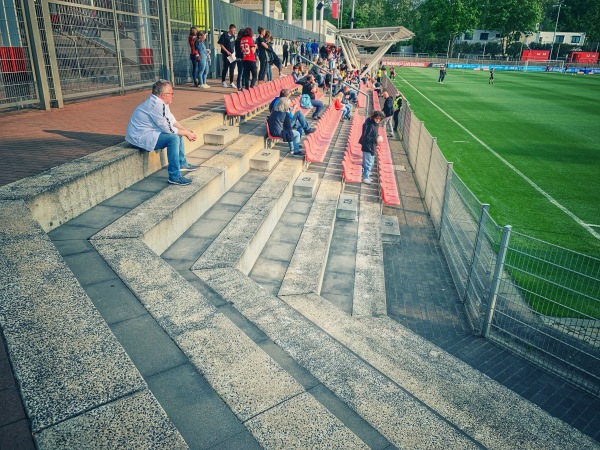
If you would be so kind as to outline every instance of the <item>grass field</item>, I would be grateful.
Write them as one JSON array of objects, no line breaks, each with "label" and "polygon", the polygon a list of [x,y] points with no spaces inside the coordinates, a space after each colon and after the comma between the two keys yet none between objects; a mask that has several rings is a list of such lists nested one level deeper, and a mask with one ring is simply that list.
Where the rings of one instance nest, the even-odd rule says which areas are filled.
[{"label": "grass field", "polygon": [[[491,205],[490,212],[499,225],[512,225],[514,230],[600,259],[600,241],[583,224],[600,234],[600,76],[574,76],[566,74],[495,72],[495,85],[488,85],[488,72],[449,69],[444,84],[437,84],[438,69],[400,68],[395,83],[409,101],[413,111],[433,136],[437,136],[439,146],[448,160],[453,161],[455,170],[480,200]],[[494,155],[492,151],[504,158],[514,169]],[[524,177],[529,179],[540,188],[534,188]]]}]

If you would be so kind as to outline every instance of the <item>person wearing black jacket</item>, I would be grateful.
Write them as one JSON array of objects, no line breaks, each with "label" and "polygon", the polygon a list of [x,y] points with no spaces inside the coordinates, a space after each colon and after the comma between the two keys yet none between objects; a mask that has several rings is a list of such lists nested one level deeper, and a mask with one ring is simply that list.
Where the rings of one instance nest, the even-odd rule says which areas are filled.
[{"label": "person wearing black jacket", "polygon": [[379,124],[385,116],[384,116],[383,112],[377,110],[372,112],[370,117],[363,124],[361,136],[359,140],[363,154],[363,161],[362,165],[363,171],[363,183],[368,184],[373,184],[370,175],[374,160],[377,144],[382,141],[382,137],[379,134]]},{"label": "person wearing black jacket", "polygon": [[318,92],[318,87],[315,83],[315,79],[312,75],[308,75],[302,89],[302,94],[310,96],[312,106],[315,107],[315,110],[312,117],[313,119],[318,120],[320,119],[323,108],[324,110],[324,105],[322,101],[316,99],[315,93]]},{"label": "person wearing black jacket", "polygon": [[[222,86],[236,88],[237,86],[233,84],[234,72],[236,66],[235,61],[231,63],[228,58],[234,54],[235,49],[234,44],[236,37],[236,27],[234,24],[230,24],[228,31],[223,33],[218,40],[221,50],[223,64],[223,68],[221,76],[222,80]],[[229,70],[229,84],[226,83],[226,75]]]},{"label": "person wearing black jacket", "polygon": [[393,99],[389,94],[388,90],[383,90],[382,95],[385,100],[383,107],[383,112],[385,116],[383,123],[388,137],[392,137],[394,132],[393,128],[392,119],[394,111],[394,103]]},{"label": "person wearing black jacket", "polygon": [[237,73],[236,86],[239,92],[242,90],[243,70],[243,63],[242,58],[243,54],[241,48],[241,40],[244,35],[245,28],[242,28],[238,33],[237,37],[234,43],[235,54],[236,56]]},{"label": "person wearing black jacket", "polygon": [[304,153],[300,151],[300,133],[292,128],[292,119],[290,111],[291,102],[289,97],[281,97],[267,120],[269,131],[271,135],[281,137],[283,141],[289,143],[291,153],[295,156],[304,156]]},{"label": "person wearing black jacket", "polygon": [[287,41],[284,41],[283,48],[282,47],[283,55],[282,65],[284,65],[284,67],[287,67],[288,63],[289,51],[289,46]]}]

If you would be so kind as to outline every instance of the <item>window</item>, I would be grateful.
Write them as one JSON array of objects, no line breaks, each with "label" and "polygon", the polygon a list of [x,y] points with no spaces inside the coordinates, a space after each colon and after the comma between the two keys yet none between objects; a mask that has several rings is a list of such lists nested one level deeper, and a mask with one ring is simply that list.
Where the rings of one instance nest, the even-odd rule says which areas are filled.
[{"label": "window", "polygon": [[556,35],[555,39],[555,43],[563,43],[564,41],[564,35]]},{"label": "window", "polygon": [[580,43],[581,37],[582,36],[572,36],[571,38],[571,42],[572,44],[576,44]]},{"label": "window", "polygon": [[469,41],[473,39],[472,33],[468,32],[465,32],[464,35],[464,39],[465,41]]},{"label": "window", "polygon": [[489,37],[489,33],[480,33],[480,40],[485,41],[487,41]]},{"label": "window", "polygon": [[497,33],[495,37],[498,38],[502,37],[501,36],[500,33]]}]

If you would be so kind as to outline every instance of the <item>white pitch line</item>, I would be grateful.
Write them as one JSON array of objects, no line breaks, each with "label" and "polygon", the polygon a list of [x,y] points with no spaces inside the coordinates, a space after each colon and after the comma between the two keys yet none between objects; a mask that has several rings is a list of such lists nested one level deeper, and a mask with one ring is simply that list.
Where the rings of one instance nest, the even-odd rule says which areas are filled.
[{"label": "white pitch line", "polygon": [[585,229],[593,236],[600,241],[600,234],[594,230],[593,230],[591,226],[583,221],[577,216],[558,202],[533,181],[524,174],[470,131],[430,99],[417,89],[409,82],[401,76],[405,83],[413,89],[442,113],[446,116],[479,143],[487,150],[495,156],[524,180],[553,204],[574,220]]}]

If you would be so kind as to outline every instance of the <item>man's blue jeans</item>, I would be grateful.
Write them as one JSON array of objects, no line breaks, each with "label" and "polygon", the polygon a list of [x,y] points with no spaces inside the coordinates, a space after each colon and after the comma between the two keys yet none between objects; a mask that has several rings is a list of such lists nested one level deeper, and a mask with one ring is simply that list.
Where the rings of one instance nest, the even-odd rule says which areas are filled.
[{"label": "man's blue jeans", "polygon": [[299,132],[301,137],[303,131],[305,132],[310,129],[310,127],[304,115],[301,111],[298,111],[293,115],[292,120],[292,124],[295,129]]},{"label": "man's blue jeans", "polygon": [[314,117],[319,116],[320,118],[321,113],[324,108],[324,106],[323,102],[319,100],[315,100],[311,99],[311,103],[314,108],[315,106],[315,110],[313,114],[313,118],[316,118]]},{"label": "man's blue jeans", "polygon": [[199,63],[196,59],[196,55],[190,55],[190,59],[192,63],[192,74],[193,82],[196,86],[198,84],[199,74]]},{"label": "man's blue jeans", "polygon": [[290,151],[294,153],[298,153],[299,152],[300,138],[300,134],[297,130],[293,130],[293,137],[294,135],[293,141],[292,141],[288,143],[289,145]]},{"label": "man's blue jeans", "polygon": [[362,165],[363,171],[363,177],[364,179],[368,179],[370,178],[370,174],[374,161],[374,155],[368,152],[363,152],[363,161]]},{"label": "man's blue jeans", "polygon": [[155,150],[167,148],[168,170],[169,179],[174,180],[178,179],[180,176],[180,167],[187,165],[184,148],[183,137],[176,134],[161,132],[155,148]]}]

